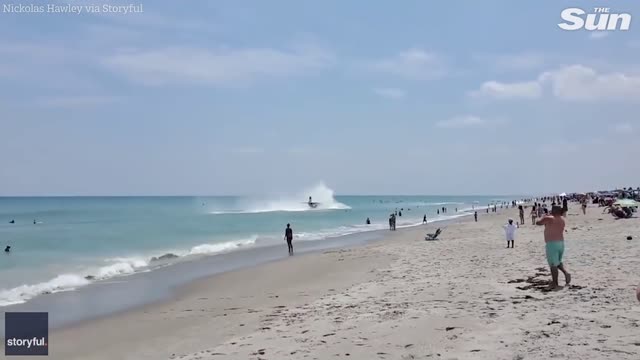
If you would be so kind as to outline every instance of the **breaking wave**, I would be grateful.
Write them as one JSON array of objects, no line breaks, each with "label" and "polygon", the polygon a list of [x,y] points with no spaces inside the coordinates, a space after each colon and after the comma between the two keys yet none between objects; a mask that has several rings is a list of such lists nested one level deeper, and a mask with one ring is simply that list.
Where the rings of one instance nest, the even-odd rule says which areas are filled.
[{"label": "breaking wave", "polygon": [[202,244],[192,247],[188,250],[167,252],[157,257],[146,257],[140,256],[109,258],[102,261],[107,265],[93,267],[77,273],[60,274],[48,281],[32,284],[27,284],[8,289],[0,289],[0,307],[22,303],[36,296],[46,294],[75,290],[80,287],[88,285],[95,281],[108,279],[116,277],[129,275],[140,272],[146,271],[194,256],[211,255],[218,254],[241,249],[256,244],[257,235],[247,239],[207,244]]}]

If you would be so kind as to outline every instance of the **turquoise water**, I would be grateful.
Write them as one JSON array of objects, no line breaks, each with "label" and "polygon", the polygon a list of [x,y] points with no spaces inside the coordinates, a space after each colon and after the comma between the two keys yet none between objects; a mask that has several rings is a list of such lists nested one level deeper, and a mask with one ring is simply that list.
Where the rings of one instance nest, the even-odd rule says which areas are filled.
[{"label": "turquoise water", "polygon": [[[331,190],[323,186],[318,186],[301,194],[290,196],[277,195],[260,197],[76,197],[0,198],[0,246],[12,245],[12,252],[0,257],[0,306],[23,302],[39,294],[75,289],[91,282],[125,275],[196,258],[263,246],[281,245],[285,224],[291,223],[295,234],[294,241],[318,241],[350,234],[387,228],[389,214],[397,209],[403,212],[397,223],[399,227],[421,224],[423,215],[427,215],[429,221],[443,220],[472,213],[472,207],[483,208],[490,202],[505,200],[498,197],[474,196],[334,196]],[[321,205],[311,210],[306,203],[307,193]],[[169,253],[180,257],[159,261],[151,261],[151,257],[157,257]],[[438,215],[435,210],[444,206],[448,207],[448,213]],[[372,225],[364,225],[367,217],[371,219]]]}]

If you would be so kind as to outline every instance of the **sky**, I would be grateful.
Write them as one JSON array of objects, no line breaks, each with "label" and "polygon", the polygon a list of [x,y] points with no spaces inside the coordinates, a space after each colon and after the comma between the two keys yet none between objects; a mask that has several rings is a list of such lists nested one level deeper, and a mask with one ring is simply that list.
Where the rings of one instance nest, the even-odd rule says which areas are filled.
[{"label": "sky", "polygon": [[[26,0],[19,2],[0,0],[0,4],[49,5],[142,5],[142,13],[100,12],[74,14],[13,12],[0,8],[0,196],[41,195],[222,195],[296,191],[321,181],[338,194],[538,194],[593,190],[640,185],[640,35],[640,3],[636,1],[339,1],[270,1]],[[576,6],[591,14],[593,7],[610,7],[610,13],[629,13],[633,18],[629,31],[567,31],[559,28],[561,10]]]}]

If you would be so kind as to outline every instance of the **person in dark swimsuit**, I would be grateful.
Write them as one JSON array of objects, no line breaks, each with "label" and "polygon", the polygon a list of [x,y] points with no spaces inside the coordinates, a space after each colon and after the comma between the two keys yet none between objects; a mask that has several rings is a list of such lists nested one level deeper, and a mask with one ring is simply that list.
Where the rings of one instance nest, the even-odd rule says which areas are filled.
[{"label": "person in dark swimsuit", "polygon": [[293,234],[292,227],[291,229],[290,224],[287,224],[287,226],[285,230],[285,239],[287,243],[288,247],[289,254],[290,256],[293,255],[293,245],[292,247]]},{"label": "person in dark swimsuit", "polygon": [[6,246],[5,251],[4,249],[5,253],[9,253],[10,252],[11,246]]}]

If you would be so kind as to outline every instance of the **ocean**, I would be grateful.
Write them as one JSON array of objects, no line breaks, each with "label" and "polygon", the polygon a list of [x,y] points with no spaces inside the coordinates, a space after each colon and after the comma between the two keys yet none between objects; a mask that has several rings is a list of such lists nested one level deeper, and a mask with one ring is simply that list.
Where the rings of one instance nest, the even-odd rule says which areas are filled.
[{"label": "ocean", "polygon": [[[286,253],[283,237],[285,225],[289,222],[294,230],[294,244],[333,241],[349,235],[387,229],[389,214],[396,211],[403,212],[397,219],[397,227],[421,225],[424,214],[430,223],[473,214],[473,209],[484,209],[490,203],[507,201],[511,198],[492,196],[335,196],[331,189],[321,184],[293,194],[277,194],[266,196],[229,196],[217,197],[195,196],[171,197],[0,197],[0,247],[11,246],[11,252],[0,257],[0,307],[23,303],[41,294],[74,290],[93,283],[158,269],[211,256],[228,256],[233,253],[237,259],[246,249],[258,254],[261,250],[281,245]],[[319,205],[314,210],[306,202],[310,195]],[[436,214],[441,207],[449,208],[446,214]],[[172,253],[159,261],[151,259]],[[364,224],[368,217],[371,225]]]}]

